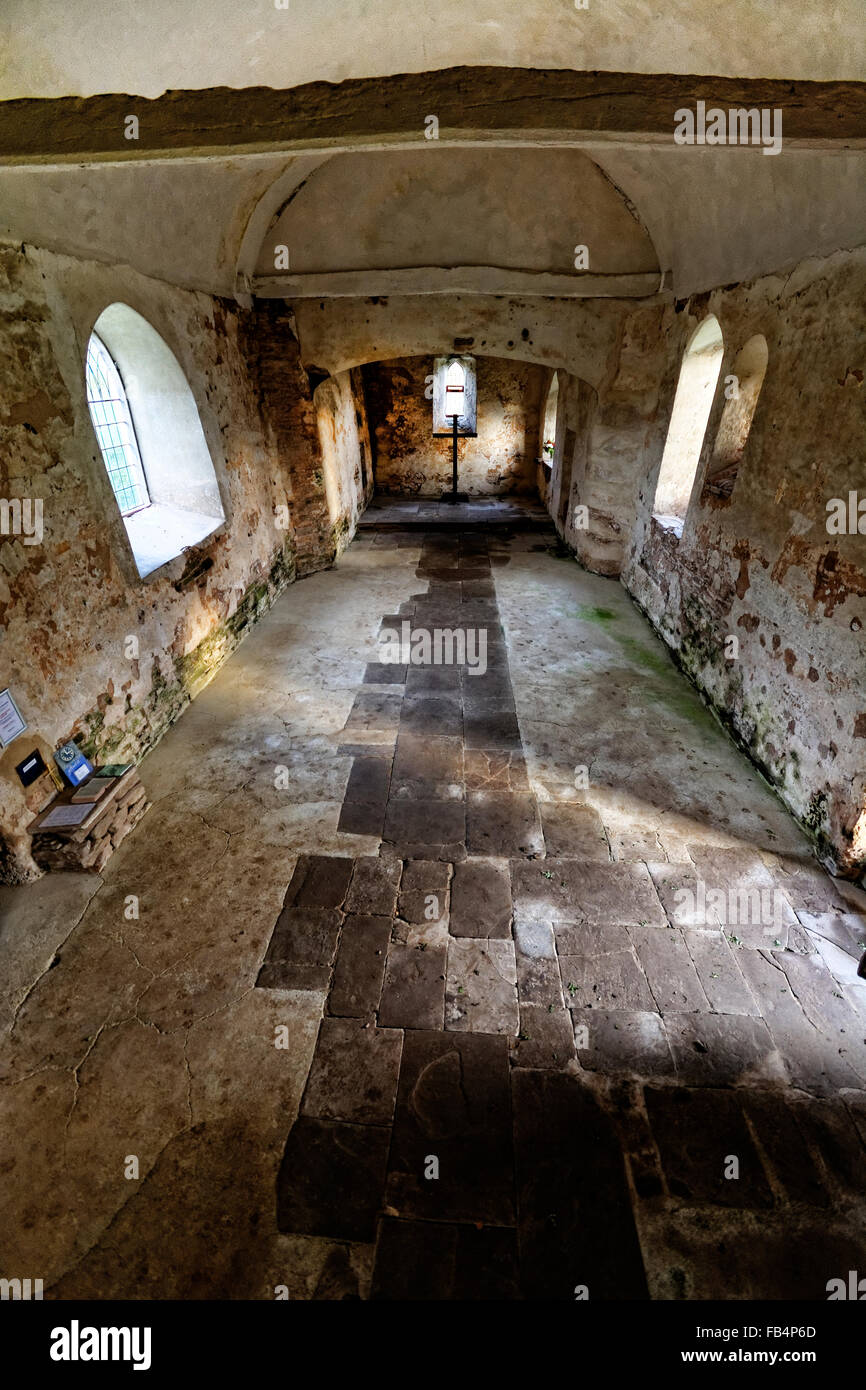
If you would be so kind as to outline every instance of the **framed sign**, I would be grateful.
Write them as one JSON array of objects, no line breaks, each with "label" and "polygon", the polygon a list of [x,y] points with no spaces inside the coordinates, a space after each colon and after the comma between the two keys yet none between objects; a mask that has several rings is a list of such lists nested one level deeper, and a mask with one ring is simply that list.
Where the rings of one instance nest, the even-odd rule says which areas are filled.
[{"label": "framed sign", "polygon": [[17,765],[15,770],[23,786],[28,787],[48,770],[44,760],[38,750],[35,750]]},{"label": "framed sign", "polygon": [[5,748],[16,738],[27,729],[27,725],[20,712],[8,688],[0,691],[0,748]]}]

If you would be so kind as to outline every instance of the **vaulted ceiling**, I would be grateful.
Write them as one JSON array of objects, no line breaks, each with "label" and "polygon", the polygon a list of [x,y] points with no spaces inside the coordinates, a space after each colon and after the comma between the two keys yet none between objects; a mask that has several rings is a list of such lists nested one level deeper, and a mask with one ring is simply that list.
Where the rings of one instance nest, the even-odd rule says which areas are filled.
[{"label": "vaulted ceiling", "polygon": [[[154,1],[124,8],[122,25],[110,0],[86,0],[62,9],[49,0],[6,0],[0,23],[6,41],[0,74],[0,238],[118,265],[185,287],[228,296],[365,302],[380,296],[470,296],[546,300],[678,297],[777,271],[866,242],[866,110],[863,56],[849,38],[861,28],[860,0],[842,0],[820,10],[736,0],[724,6],[680,0],[661,9],[632,0],[578,9],[572,0],[532,0],[386,4],[384,0],[264,0],[239,6],[232,0]],[[783,109],[783,149],[769,158],[760,147],[682,146],[673,142],[674,112],[698,101]],[[127,114],[140,118],[138,140],[123,138]],[[588,269],[573,263],[577,245],[588,246]],[[438,141],[425,138],[430,113],[439,119]]]}]

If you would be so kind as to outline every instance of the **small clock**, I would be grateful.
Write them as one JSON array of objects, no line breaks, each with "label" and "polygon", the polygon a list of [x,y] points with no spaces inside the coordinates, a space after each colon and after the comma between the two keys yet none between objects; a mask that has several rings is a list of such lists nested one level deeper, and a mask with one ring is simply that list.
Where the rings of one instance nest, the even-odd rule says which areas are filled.
[{"label": "small clock", "polygon": [[78,786],[93,770],[92,765],[73,741],[69,741],[54,752],[54,759],[63,776],[71,786]]}]

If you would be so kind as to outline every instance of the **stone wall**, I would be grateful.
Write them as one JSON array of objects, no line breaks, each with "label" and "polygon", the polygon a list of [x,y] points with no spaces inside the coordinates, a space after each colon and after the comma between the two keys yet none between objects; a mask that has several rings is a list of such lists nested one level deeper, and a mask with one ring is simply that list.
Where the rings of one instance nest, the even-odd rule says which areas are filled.
[{"label": "stone wall", "polygon": [[[370,364],[362,368],[368,406],[377,492],[392,494],[434,496],[451,487],[452,447],[450,439],[432,437],[432,403],[424,391],[433,370],[433,357],[417,356]],[[458,443],[458,486],[472,496],[534,492],[543,370],[534,364],[493,358],[477,357],[477,438],[465,438]]]},{"label": "stone wall", "polygon": [[[331,396],[320,403],[301,364],[290,315],[271,305],[246,312],[225,301],[175,288],[119,268],[9,246],[0,248],[0,498],[42,500],[44,537],[37,545],[21,534],[0,534],[0,689],[9,685],[30,728],[0,755],[0,878],[15,881],[35,874],[24,829],[33,813],[13,769],[34,745],[46,755],[70,737],[98,761],[136,759],[152,747],[285,586],[298,574],[330,564],[350,535],[364,500],[356,479],[360,465],[350,455],[362,401],[348,372],[330,387]],[[91,327],[106,304],[129,303],[153,325],[177,357],[192,390],[217,476],[226,522],[202,544],[141,580],[100,456],[87,408],[83,364]],[[335,431],[342,443],[328,458],[322,444],[331,410],[339,416]]]},{"label": "stone wall", "polygon": [[560,372],[555,452],[550,477],[541,488],[560,535],[573,549],[583,565],[595,573],[619,576],[637,517],[638,493],[645,465],[646,449],[658,412],[660,382],[665,365],[662,328],[666,307],[662,300],[656,299],[622,315],[616,345],[595,384],[571,372]]},{"label": "stone wall", "polygon": [[[866,497],[863,305],[866,301],[866,253],[860,251],[804,263],[789,274],[709,293],[664,310],[637,311],[638,336],[647,341],[639,376],[647,383],[638,520],[631,537],[623,581],[716,711],[813,838],[821,859],[838,873],[856,879],[866,867],[866,536],[827,532],[827,504],[832,498]],[[717,315],[724,337],[724,358],[682,536],[652,518],[653,498],[683,351],[692,332],[708,312]],[[759,332],[767,338],[769,362],[732,496],[727,499],[704,492],[704,476],[725,403],[724,382],[741,347]],[[646,334],[650,313],[658,318],[653,347]],[[653,410],[651,380],[657,371],[658,407]]]}]

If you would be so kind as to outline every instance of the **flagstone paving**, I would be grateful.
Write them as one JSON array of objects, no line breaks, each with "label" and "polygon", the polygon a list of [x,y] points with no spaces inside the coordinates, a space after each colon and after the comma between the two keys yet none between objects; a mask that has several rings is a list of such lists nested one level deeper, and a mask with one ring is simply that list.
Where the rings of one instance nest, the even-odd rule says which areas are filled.
[{"label": "flagstone paving", "polygon": [[[371,1290],[372,1298],[627,1298],[743,1295],[821,1297],[821,1275],[813,1268],[767,1270],[747,1254],[734,1289],[719,1287],[704,1239],[672,1251],[663,1212],[690,1210],[694,1222],[746,1247],[754,1240],[753,1211],[782,1227],[795,1211],[799,1230],[835,1220],[839,1268],[861,1241],[847,1221],[864,1209],[856,1184],[832,1200],[827,1155],[806,1137],[820,1096],[839,1092],[831,1113],[856,1153],[855,1120],[866,1083],[864,990],[834,978],[795,909],[809,904],[802,891],[833,895],[804,864],[748,849],[640,832],[632,840],[588,796],[572,800],[573,788],[530,783],[496,594],[485,535],[424,533],[416,574],[430,581],[391,622],[407,625],[402,652],[365,668],[365,684],[404,688],[389,704],[374,765],[365,749],[355,757],[339,825],[354,825],[357,787],[373,787],[391,917],[352,917],[351,904],[373,880],[375,859],[357,858],[334,962],[326,1013],[365,1019],[357,1038],[339,1024],[339,1052],[358,1073],[347,1103],[345,1062],[330,1080],[336,1021],[324,1020],[303,1107],[358,1123],[366,1076],[382,1080],[381,1049],[388,1038],[391,1083],[375,1126],[388,1156],[335,1205],[330,1165],[315,1179],[320,1130],[292,1131],[278,1189],[282,1230],[352,1241],[359,1222],[378,1212]],[[477,622],[495,635],[485,673],[436,664],[428,651],[408,645],[439,625],[457,633]],[[303,857],[294,872],[302,888],[321,879],[328,861]],[[770,975],[768,1004],[753,969],[741,965],[748,951]],[[749,920],[731,925],[726,908],[742,890]],[[372,708],[366,688],[357,695],[346,729]],[[785,1032],[776,1036],[763,1011],[779,1012]],[[330,883],[343,882],[343,863],[334,860]],[[259,983],[275,984],[266,959]]]},{"label": "flagstone paving", "polygon": [[[0,1019],[6,1029],[0,1050],[0,1275],[44,1277],[47,1297],[165,1297],[441,1299],[825,1298],[827,1281],[866,1268],[866,983],[855,973],[866,937],[866,896],[822,872],[798,828],[701,704],[616,582],[589,575],[561,554],[543,514],[525,506],[388,500],[372,509],[336,569],[293,585],[141,768],[154,808],[97,879],[63,874],[0,895]],[[379,633],[413,631],[487,634],[486,668],[382,658]]]}]

